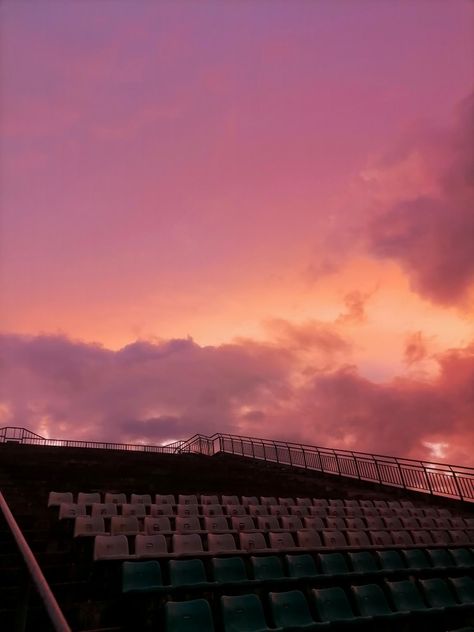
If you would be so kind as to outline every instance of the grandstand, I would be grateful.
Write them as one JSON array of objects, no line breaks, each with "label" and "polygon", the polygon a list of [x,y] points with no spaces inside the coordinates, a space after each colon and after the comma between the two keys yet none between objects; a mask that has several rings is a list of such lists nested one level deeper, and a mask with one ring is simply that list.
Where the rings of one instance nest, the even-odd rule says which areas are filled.
[{"label": "grandstand", "polygon": [[199,436],[164,446],[49,440],[20,427],[0,430],[1,545],[0,630],[65,631],[261,632],[265,630],[306,630],[429,631],[474,630],[474,469],[231,435]]}]

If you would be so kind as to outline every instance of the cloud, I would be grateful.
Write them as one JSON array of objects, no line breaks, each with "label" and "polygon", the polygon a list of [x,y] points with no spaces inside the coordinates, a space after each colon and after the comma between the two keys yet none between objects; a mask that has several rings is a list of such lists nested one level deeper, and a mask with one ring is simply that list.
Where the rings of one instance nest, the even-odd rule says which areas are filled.
[{"label": "cloud", "polygon": [[344,297],[344,303],[347,311],[340,314],[336,320],[336,324],[357,324],[365,322],[366,316],[365,307],[367,302],[373,293],[364,293],[358,290],[356,290],[346,294]]},{"label": "cloud", "polygon": [[[138,341],[116,351],[58,336],[27,337],[10,334],[1,337],[3,379],[0,389],[1,424],[23,426],[50,437],[98,440],[161,442],[190,436],[198,432],[209,434],[220,431],[278,438],[356,450],[438,459],[469,464],[474,436],[472,421],[474,414],[474,344],[462,349],[454,349],[435,356],[438,374],[430,380],[407,376],[380,384],[363,377],[344,355],[348,343],[320,324],[298,326],[279,321],[272,324],[278,334],[266,342],[243,340],[219,346],[200,346],[191,339]],[[423,335],[415,334],[404,349],[411,362],[424,356]],[[317,358],[310,371],[308,340]],[[320,355],[335,352],[330,363],[320,363]]]},{"label": "cloud", "polygon": [[410,366],[412,364],[420,362],[426,358],[428,353],[427,347],[427,343],[425,340],[421,331],[418,331],[408,336],[405,344],[404,357],[405,363]]}]

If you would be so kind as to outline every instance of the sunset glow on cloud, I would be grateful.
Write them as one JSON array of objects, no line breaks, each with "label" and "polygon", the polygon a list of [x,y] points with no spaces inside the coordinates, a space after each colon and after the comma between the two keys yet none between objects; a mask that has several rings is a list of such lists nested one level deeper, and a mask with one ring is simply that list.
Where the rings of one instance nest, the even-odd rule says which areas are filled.
[{"label": "sunset glow on cloud", "polygon": [[215,2],[18,3],[6,0],[0,6],[1,29],[0,268],[2,378],[0,382],[0,425],[24,426],[52,437],[159,442],[219,431],[300,441],[328,446],[471,464],[474,439],[474,97],[472,79],[474,5],[469,0],[393,2]]}]

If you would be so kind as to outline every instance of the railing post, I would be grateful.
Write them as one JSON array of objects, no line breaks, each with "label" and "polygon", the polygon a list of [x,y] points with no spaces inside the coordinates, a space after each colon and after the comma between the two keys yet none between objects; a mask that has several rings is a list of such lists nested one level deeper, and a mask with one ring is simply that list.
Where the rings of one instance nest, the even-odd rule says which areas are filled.
[{"label": "railing post", "polygon": [[373,458],[372,456],[374,462],[377,475],[379,484],[382,484],[382,480],[380,472],[378,463],[377,458],[373,456]]},{"label": "railing post", "polygon": [[279,465],[279,463],[278,449],[275,442],[273,440],[273,444],[275,452],[276,457],[276,461]]},{"label": "railing post", "polygon": [[254,460],[255,458],[255,451],[254,442],[252,438],[250,441],[252,449],[252,456]]},{"label": "railing post", "polygon": [[429,475],[429,473],[426,468],[424,463],[423,462],[421,463],[428,487],[429,492],[432,496],[433,495],[433,491]]},{"label": "railing post", "polygon": [[302,453],[303,457],[304,467],[305,469],[309,469],[307,467],[306,456],[305,451],[303,446],[301,446]]},{"label": "railing post", "polygon": [[353,451],[351,451],[352,456],[354,460],[356,471],[358,479],[359,481],[361,478],[358,464],[357,459]]},{"label": "railing post", "polygon": [[457,489],[460,500],[464,501],[464,497],[461,491],[461,486],[460,488],[459,482],[457,478],[456,473],[453,469],[452,466],[449,466],[450,470],[452,473],[456,488]]},{"label": "railing post", "polygon": [[264,460],[265,461],[267,461],[266,450],[264,441],[262,441],[263,450]]},{"label": "railing post", "polygon": [[334,449],[333,452],[335,457],[337,468],[337,472],[340,477],[341,473],[338,457],[337,453]]},{"label": "railing post", "polygon": [[291,453],[291,449],[288,444],[287,442],[287,446],[289,458],[290,466],[293,466],[292,458]]},{"label": "railing post", "polygon": [[399,459],[395,458],[395,461],[398,467],[399,473],[400,473],[400,477],[402,481],[403,487],[403,489],[407,489],[405,479],[401,465],[398,460]]}]

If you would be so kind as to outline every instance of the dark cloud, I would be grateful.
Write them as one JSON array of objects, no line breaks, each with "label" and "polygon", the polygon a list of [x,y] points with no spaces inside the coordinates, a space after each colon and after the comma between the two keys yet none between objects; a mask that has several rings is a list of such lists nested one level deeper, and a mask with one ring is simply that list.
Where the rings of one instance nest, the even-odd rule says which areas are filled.
[{"label": "dark cloud", "polygon": [[418,331],[409,335],[406,340],[404,352],[404,359],[406,364],[409,365],[420,362],[426,358],[428,354],[427,343],[421,331]]}]

